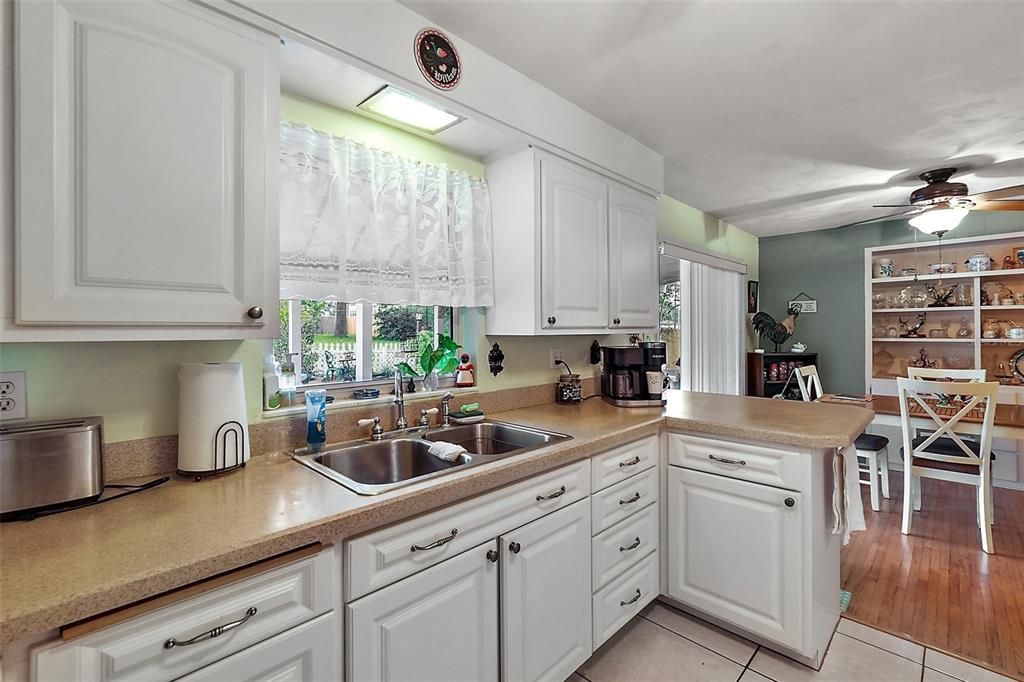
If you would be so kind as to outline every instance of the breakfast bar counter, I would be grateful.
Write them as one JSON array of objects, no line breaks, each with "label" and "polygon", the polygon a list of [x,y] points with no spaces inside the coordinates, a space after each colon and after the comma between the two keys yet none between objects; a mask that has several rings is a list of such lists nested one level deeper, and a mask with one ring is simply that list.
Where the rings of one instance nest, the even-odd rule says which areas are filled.
[{"label": "breakfast bar counter", "polygon": [[6,523],[0,529],[0,644],[34,635],[316,542],[329,542],[393,523],[589,457],[621,444],[669,429],[723,438],[821,450],[846,447],[871,419],[873,413],[860,407],[808,404],[767,399],[670,391],[666,408],[625,409],[613,407],[596,398],[575,406],[548,404],[493,414],[490,418],[570,434],[570,440],[376,496],[360,496],[293,461],[286,452],[254,457],[243,470],[198,482],[178,477],[161,487],[113,502],[25,522]]}]

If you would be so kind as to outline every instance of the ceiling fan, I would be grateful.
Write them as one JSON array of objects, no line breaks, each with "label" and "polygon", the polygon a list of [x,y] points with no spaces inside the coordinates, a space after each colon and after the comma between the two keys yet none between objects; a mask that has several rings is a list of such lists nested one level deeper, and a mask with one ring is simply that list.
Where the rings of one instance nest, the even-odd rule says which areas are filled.
[{"label": "ceiling fan", "polygon": [[874,208],[904,208],[909,210],[886,216],[863,221],[854,225],[905,216],[916,216],[909,220],[910,224],[925,233],[941,236],[958,225],[966,214],[972,210],[999,211],[1024,211],[1024,185],[1016,185],[977,194],[970,196],[966,183],[948,182],[958,169],[949,167],[926,171],[918,177],[928,184],[913,191],[910,195],[908,204],[894,205],[875,205]]}]

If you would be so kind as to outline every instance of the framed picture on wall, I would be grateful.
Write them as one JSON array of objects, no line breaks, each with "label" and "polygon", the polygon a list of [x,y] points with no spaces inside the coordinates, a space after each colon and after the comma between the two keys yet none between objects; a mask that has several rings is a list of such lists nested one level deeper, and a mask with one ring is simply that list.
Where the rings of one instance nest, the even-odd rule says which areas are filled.
[{"label": "framed picture on wall", "polygon": [[748,315],[757,312],[758,308],[758,281],[748,280],[747,285],[748,292],[747,295],[747,299]]}]

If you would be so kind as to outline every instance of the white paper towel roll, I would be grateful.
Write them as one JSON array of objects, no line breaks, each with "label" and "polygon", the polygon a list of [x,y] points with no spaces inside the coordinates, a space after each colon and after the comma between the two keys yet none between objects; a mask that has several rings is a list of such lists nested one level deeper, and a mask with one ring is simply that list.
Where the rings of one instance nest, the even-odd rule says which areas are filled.
[{"label": "white paper towel roll", "polygon": [[242,369],[240,363],[182,363],[179,367],[179,433],[178,472],[191,474],[210,473],[243,464],[250,459],[250,449]]}]

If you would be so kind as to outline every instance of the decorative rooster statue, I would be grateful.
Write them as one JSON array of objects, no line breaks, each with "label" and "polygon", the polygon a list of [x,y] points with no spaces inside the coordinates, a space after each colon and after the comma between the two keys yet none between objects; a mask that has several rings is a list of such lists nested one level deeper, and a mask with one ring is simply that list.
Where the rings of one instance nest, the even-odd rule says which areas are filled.
[{"label": "decorative rooster statue", "polygon": [[779,323],[770,315],[764,312],[757,312],[753,317],[751,322],[754,329],[760,337],[770,340],[775,346],[775,352],[779,352],[781,345],[794,334],[796,320],[800,313],[800,307],[793,306],[788,309],[788,316]]}]

